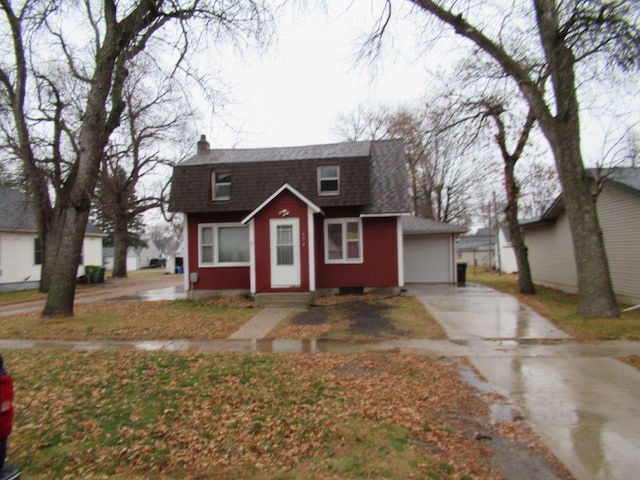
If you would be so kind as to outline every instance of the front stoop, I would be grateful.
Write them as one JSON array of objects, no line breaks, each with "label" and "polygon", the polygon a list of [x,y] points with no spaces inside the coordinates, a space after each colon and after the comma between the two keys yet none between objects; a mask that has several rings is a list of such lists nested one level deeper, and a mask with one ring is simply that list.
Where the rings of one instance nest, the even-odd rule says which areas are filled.
[{"label": "front stoop", "polygon": [[254,306],[259,307],[303,308],[309,307],[314,297],[314,292],[288,292],[286,293],[256,293],[254,297]]}]

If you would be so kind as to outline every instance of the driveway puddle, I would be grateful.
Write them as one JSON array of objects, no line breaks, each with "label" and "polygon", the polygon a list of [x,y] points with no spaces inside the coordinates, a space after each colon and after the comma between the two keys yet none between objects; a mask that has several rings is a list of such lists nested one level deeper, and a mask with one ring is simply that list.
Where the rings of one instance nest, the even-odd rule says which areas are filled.
[{"label": "driveway puddle", "polygon": [[173,287],[168,287],[157,289],[148,290],[136,293],[135,295],[127,295],[108,299],[107,302],[128,302],[151,301],[166,301],[186,299],[187,297],[183,286],[171,286]]}]

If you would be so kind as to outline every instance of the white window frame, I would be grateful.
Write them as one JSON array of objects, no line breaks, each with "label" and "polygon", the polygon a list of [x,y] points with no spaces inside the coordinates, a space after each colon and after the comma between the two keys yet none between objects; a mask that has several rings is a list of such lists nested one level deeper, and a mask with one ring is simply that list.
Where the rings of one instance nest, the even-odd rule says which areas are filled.
[{"label": "white window frame", "polygon": [[[336,218],[326,219],[324,223],[324,256],[326,264],[359,264],[363,263],[363,232],[361,219],[357,217],[351,217],[349,218]],[[342,227],[342,251],[343,257],[340,259],[329,259],[329,239],[328,235],[329,225],[334,225],[339,223]],[[358,258],[347,258],[347,224],[357,222],[358,226]]]},{"label": "white window frame", "polygon": [[[339,195],[340,191],[340,165],[322,165],[317,168],[317,185],[318,195],[325,196]],[[337,190],[323,191],[321,187],[322,185],[322,181],[331,181],[333,180],[337,181]],[[337,175],[334,177],[324,177],[322,174],[324,168],[335,168],[337,171]]]},{"label": "white window frame", "polygon": [[229,193],[230,191],[232,182],[216,182],[216,174],[226,174],[231,175],[230,171],[221,170],[223,171],[212,171],[211,174],[212,196],[212,200],[217,201],[221,201],[230,200],[231,194],[227,196],[216,196],[216,185],[229,185]]},{"label": "white window frame", "polygon": [[[232,267],[243,267],[250,266],[251,262],[251,254],[249,251],[249,259],[245,262],[221,262],[219,259],[219,231],[224,228],[231,227],[239,227],[246,228],[249,233],[250,234],[249,226],[238,223],[207,223],[198,225],[198,265],[202,268],[208,268],[213,267],[217,268]],[[213,262],[202,262],[202,230],[205,228],[212,228],[212,234]],[[249,250],[251,247],[250,235],[249,236]]]}]

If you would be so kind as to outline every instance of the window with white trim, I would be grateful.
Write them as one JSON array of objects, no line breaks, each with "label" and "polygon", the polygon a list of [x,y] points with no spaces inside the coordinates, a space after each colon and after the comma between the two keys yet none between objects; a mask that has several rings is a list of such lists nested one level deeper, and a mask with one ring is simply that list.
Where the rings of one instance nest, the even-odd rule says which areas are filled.
[{"label": "window with white trim", "polygon": [[360,219],[344,218],[346,219],[326,219],[324,227],[325,253],[325,263],[358,263],[362,262],[362,228]]},{"label": "window with white trim", "polygon": [[212,185],[212,200],[229,200],[231,195],[231,173],[222,171],[213,171],[211,175]]},{"label": "window with white trim", "polygon": [[339,194],[340,183],[339,178],[340,169],[338,165],[331,165],[327,166],[320,166],[317,171],[318,183],[318,195],[335,195]]},{"label": "window with white trim", "polygon": [[201,224],[199,227],[199,266],[248,266],[250,262],[249,251],[249,226],[238,224]]}]

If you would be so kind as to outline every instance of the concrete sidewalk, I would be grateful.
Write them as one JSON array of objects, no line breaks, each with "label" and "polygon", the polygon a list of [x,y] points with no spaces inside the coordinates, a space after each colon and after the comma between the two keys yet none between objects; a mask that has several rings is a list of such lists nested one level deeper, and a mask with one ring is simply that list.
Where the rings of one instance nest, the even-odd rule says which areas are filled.
[{"label": "concrete sidewalk", "polygon": [[240,328],[229,336],[228,339],[262,339],[285,318],[295,310],[290,308],[264,308]]},{"label": "concrete sidewalk", "polygon": [[[581,356],[581,344],[565,345],[558,351],[559,355],[522,355],[520,343],[523,339],[557,340],[561,345],[567,336],[543,318],[520,304],[512,297],[484,287],[470,285],[466,287],[446,286],[417,286],[409,289],[426,307],[443,326],[452,340],[463,340],[467,343],[488,346],[494,353],[485,350],[483,355],[469,354],[469,360],[492,387],[515,402],[525,419],[540,436],[544,442],[578,480],[626,480],[640,477],[640,372],[602,353],[591,356]],[[636,350],[637,342],[630,342],[631,350]],[[498,344],[509,348],[506,353]]]}]

